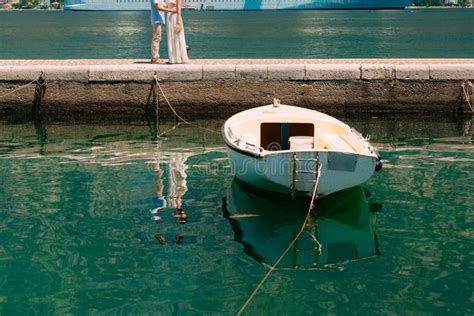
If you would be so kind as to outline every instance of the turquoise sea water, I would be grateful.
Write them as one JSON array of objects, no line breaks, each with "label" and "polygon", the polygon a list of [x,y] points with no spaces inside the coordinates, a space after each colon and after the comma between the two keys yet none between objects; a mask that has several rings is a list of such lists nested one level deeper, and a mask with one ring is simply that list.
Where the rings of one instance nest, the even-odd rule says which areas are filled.
[{"label": "turquoise sea water", "polygon": [[[305,200],[294,201],[250,189],[232,180],[221,136],[184,126],[157,137],[173,125],[163,124],[157,131],[156,126],[141,122],[111,124],[39,122],[1,122],[0,127],[0,315],[51,314],[235,314],[267,270],[265,263],[271,263],[284,249],[301,222],[307,205]],[[274,272],[247,310],[252,315],[305,314],[474,314],[474,253],[473,214],[474,208],[474,158],[472,118],[440,117],[417,118],[377,117],[346,117],[345,120],[365,134],[370,134],[383,155],[385,167],[364,185],[319,202],[314,224],[278,270]],[[173,205],[180,200],[189,217],[186,224],[175,224]],[[155,223],[151,210],[164,206],[165,199],[168,207],[159,212],[163,222]],[[196,122],[218,129],[221,122]],[[162,245],[154,235],[163,235],[168,244]],[[322,253],[318,256],[315,239],[323,245]],[[180,244],[173,243],[177,236],[183,236]]]},{"label": "turquoise sea water", "polygon": [[[262,11],[240,12],[184,12],[184,20],[187,43],[191,46],[190,58],[204,58],[474,58],[474,9],[408,9],[380,11],[367,10],[359,11]],[[0,11],[0,59],[139,58],[149,58],[151,30],[148,12],[52,12],[30,11],[14,12]],[[161,49],[162,56],[167,57],[165,37]]]}]

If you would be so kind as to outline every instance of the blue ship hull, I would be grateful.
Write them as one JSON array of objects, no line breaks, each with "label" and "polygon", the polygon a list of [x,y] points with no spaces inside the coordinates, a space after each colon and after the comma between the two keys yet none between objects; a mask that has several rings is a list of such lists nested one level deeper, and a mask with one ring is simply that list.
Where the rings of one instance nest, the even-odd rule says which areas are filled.
[{"label": "blue ship hull", "polygon": [[[229,0],[184,0],[184,8],[192,10],[351,10],[374,9],[402,9],[412,3],[412,0]],[[149,0],[66,0],[64,6],[64,10],[99,11],[143,11],[150,10]]]}]

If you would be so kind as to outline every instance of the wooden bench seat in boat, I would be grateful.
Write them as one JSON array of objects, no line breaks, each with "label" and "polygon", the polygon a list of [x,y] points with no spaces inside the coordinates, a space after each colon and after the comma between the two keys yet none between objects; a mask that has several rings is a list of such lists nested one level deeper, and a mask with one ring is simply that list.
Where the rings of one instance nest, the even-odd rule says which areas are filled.
[{"label": "wooden bench seat in boat", "polygon": [[315,145],[315,149],[335,150],[343,152],[355,152],[355,150],[347,141],[347,140],[339,135],[335,134],[324,134],[317,137],[317,141]]}]

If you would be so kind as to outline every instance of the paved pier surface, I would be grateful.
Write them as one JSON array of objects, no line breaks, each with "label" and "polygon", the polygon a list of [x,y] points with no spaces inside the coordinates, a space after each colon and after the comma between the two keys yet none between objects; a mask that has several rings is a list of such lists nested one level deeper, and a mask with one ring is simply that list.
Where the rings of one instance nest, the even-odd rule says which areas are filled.
[{"label": "paved pier surface", "polygon": [[[236,64],[455,64],[474,65],[474,58],[459,58],[457,59],[191,59],[189,64],[194,65]],[[0,60],[0,66],[5,66],[16,65],[20,66],[39,65],[62,65],[66,66],[79,65],[120,65],[143,64],[149,64],[149,60],[139,59],[78,59],[70,60],[66,59],[52,60],[42,60],[38,59],[32,60],[9,60]]]},{"label": "paved pier surface", "polygon": [[[6,94],[38,78],[42,72],[48,86],[41,103],[42,115],[107,116],[112,115],[143,116],[154,75],[159,78],[164,92],[179,112],[189,117],[207,118],[212,117],[225,117],[247,108],[270,103],[273,97],[279,97],[283,103],[318,109],[327,112],[347,111],[366,112],[394,111],[401,112],[437,111],[442,112],[471,112],[467,99],[472,105],[472,88],[466,85],[467,98],[461,87],[463,81],[474,81],[474,59],[259,59],[193,60],[188,65],[153,65],[144,60],[0,60],[0,114],[25,114],[30,112],[35,88],[34,84],[10,94]],[[171,114],[161,98],[160,107],[164,116]]]}]

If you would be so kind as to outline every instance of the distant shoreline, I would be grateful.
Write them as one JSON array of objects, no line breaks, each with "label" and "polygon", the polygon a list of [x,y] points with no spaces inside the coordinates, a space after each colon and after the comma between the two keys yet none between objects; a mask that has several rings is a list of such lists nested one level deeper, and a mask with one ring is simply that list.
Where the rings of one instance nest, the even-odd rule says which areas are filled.
[{"label": "distant shoreline", "polygon": [[57,11],[64,11],[64,9],[32,9],[6,9],[0,8],[0,11],[40,11],[44,12]]},{"label": "distant shoreline", "polygon": [[[418,9],[474,9],[474,7],[470,7],[450,6],[427,6],[429,7],[423,6],[409,6],[405,8],[405,10]],[[18,9],[10,8],[8,9],[0,8],[0,11],[40,11],[44,12],[49,11],[47,12],[56,11],[65,11],[63,8],[59,9]],[[376,11],[387,11],[383,9],[373,10],[375,9],[369,9],[367,10]],[[350,10],[333,10],[336,11],[352,11]],[[218,10],[203,10],[206,11],[220,11]],[[273,11],[286,11],[284,10],[270,10]],[[296,10],[285,10],[288,11],[298,11]],[[269,10],[259,10],[262,11],[271,11]],[[235,10],[238,11],[246,11],[244,10]],[[70,11],[75,11],[73,10],[67,10]],[[310,10],[304,10],[307,11],[312,11]],[[318,10],[312,10],[315,11],[320,11]],[[325,10],[323,11],[327,11],[329,10]]]}]

